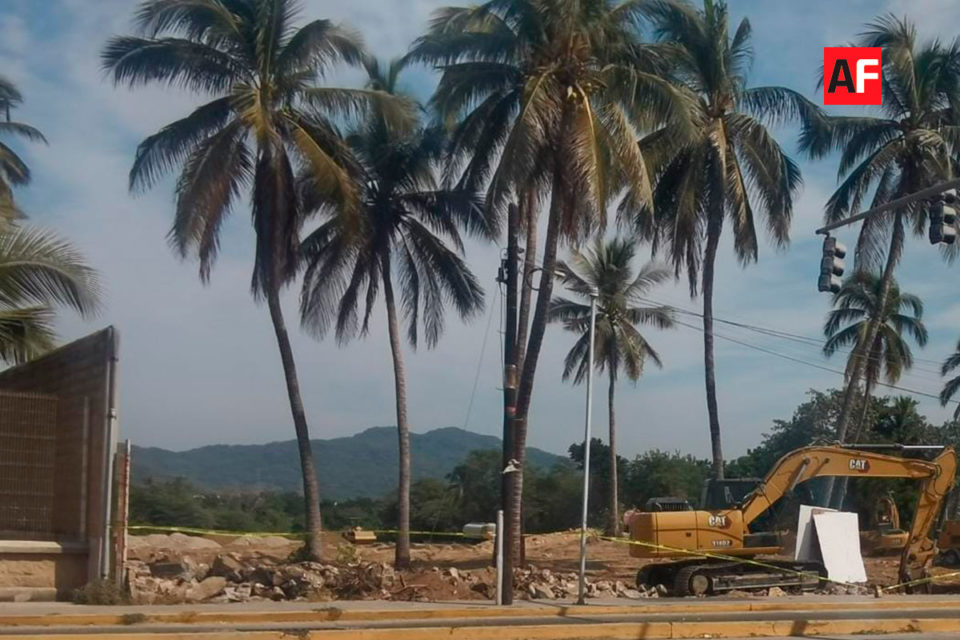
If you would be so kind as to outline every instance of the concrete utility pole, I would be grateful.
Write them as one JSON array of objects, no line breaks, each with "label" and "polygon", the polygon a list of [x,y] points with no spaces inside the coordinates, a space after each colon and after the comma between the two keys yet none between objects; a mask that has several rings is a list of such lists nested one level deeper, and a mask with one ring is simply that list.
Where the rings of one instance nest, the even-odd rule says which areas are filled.
[{"label": "concrete utility pole", "polygon": [[598,292],[597,287],[592,287],[591,292],[587,379],[586,386],[586,397],[585,418],[583,492],[582,499],[582,514],[580,538],[580,558],[578,604],[584,605],[586,594],[586,550],[589,495],[591,433],[592,413],[592,385],[594,366],[594,350],[596,315]]},{"label": "concrete utility pole", "polygon": [[514,422],[517,398],[517,362],[518,292],[519,236],[519,213],[517,205],[511,203],[508,208],[506,257],[502,264],[498,281],[506,287],[506,302],[504,330],[504,376],[503,383],[504,405],[502,448],[501,505],[507,525],[499,535],[504,537],[500,592],[502,596],[502,604],[510,606],[513,602],[513,571],[515,542],[509,524],[513,519],[512,497],[517,473],[508,471],[511,462],[516,456],[514,449]]}]

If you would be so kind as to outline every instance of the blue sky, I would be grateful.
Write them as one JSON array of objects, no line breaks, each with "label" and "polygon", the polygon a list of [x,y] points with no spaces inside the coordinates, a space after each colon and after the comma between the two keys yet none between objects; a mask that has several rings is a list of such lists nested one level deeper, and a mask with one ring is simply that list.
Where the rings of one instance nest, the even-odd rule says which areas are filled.
[{"label": "blue sky", "polygon": [[[293,437],[279,363],[266,309],[255,306],[248,293],[252,239],[247,212],[238,208],[224,233],[224,251],[208,287],[200,285],[194,263],[177,261],[164,240],[172,214],[172,191],[168,182],[136,198],[127,193],[126,177],[137,141],[189,110],[194,100],[173,90],[115,90],[99,68],[98,50],[109,35],[128,32],[135,3],[130,0],[4,0],[0,5],[0,70],[20,84],[27,101],[17,116],[43,129],[51,145],[24,149],[36,179],[20,196],[34,222],[55,228],[74,240],[102,272],[108,293],[106,309],[98,319],[86,321],[65,315],[59,325],[64,339],[78,337],[109,323],[121,333],[121,428],[135,443],[179,449],[215,442],[254,443]],[[832,1],[730,0],[732,14],[752,20],[756,55],[751,83],[788,85],[816,99],[814,75],[825,45],[844,44],[871,17],[883,13],[910,14],[925,37],[951,38],[960,20],[960,7],[952,0],[862,0]],[[801,163],[806,186],[797,204],[790,250],[778,252],[764,244],[758,263],[742,269],[733,258],[726,235],[718,267],[715,312],[719,318],[746,321],[817,338],[830,300],[815,287],[820,242],[814,235],[825,200],[835,184],[835,162]],[[497,247],[470,245],[468,260],[487,289],[488,312],[466,327],[452,319],[437,349],[408,354],[410,416],[415,432],[464,423],[485,336],[487,343],[468,429],[496,435],[500,427],[498,297],[493,283],[499,254]],[[319,343],[295,330],[296,290],[285,300],[313,437],[345,436],[370,426],[394,424],[390,356],[381,323],[376,322],[369,338],[341,350],[331,341]],[[650,368],[639,385],[622,384],[618,405],[620,444],[626,456],[654,447],[706,455],[709,449],[702,375],[701,334],[680,328],[647,335],[666,361],[663,371]],[[719,340],[717,352],[719,399],[726,454],[736,456],[755,444],[775,418],[787,418],[809,389],[839,384],[838,376]],[[933,393],[940,388],[936,365],[960,338],[960,306],[954,272],[925,241],[913,240],[899,275],[903,288],[923,296],[931,341],[901,385]],[[304,17],[328,17],[360,29],[372,51],[384,58],[400,55],[441,2],[434,0],[354,0],[338,3],[304,0]],[[539,370],[530,428],[530,444],[560,453],[582,434],[583,390],[560,382],[561,362],[572,337],[550,328]],[[805,360],[826,364],[816,348],[720,326],[718,333]],[[689,309],[697,307],[682,283],[663,288],[652,297]],[[428,92],[432,75],[423,69],[406,77],[412,91]],[[933,399],[921,399],[921,410],[937,422],[949,415]],[[597,401],[594,425],[600,433],[605,429],[605,405]],[[794,150],[794,131],[785,128],[778,136],[787,149]],[[357,73],[342,73],[339,82],[359,82]],[[848,229],[840,238],[851,245],[855,234]]]}]

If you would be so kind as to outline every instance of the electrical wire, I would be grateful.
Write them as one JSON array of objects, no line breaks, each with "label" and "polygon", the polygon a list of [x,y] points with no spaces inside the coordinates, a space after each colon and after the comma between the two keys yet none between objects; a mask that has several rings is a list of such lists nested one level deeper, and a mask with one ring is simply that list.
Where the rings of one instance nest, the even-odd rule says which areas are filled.
[{"label": "electrical wire", "polygon": [[473,386],[463,426],[463,430],[467,430],[472,411],[477,390],[483,362],[487,345],[493,315],[496,305],[491,303],[487,321],[484,336],[482,341],[480,353],[477,364]]},{"label": "electrical wire", "polygon": [[[720,334],[714,331],[713,335],[718,338],[752,349],[790,361],[839,375],[845,375],[845,372],[799,358],[785,354],[757,345],[746,342]],[[939,396],[934,394],[879,381],[876,381],[876,385],[885,387],[911,394],[934,399],[939,400]],[[681,321],[674,320],[676,324],[696,330],[702,333],[704,329],[698,326]],[[960,404],[960,400],[951,400],[950,402],[954,404]]]},{"label": "electrical wire", "polygon": [[[767,327],[734,321],[714,316],[715,322],[724,324],[772,337],[786,340],[817,348],[821,352],[826,342],[822,340]],[[940,370],[931,369],[914,364],[910,371],[916,377],[939,382],[942,378]],[[692,316],[702,319],[704,314],[667,304],[649,298],[641,297],[642,301],[667,308],[675,312]],[[852,348],[841,347],[837,349],[838,353],[849,355],[853,352]],[[867,360],[883,363],[883,359],[870,355]],[[914,362],[934,362],[929,360],[913,357]],[[917,375],[917,371],[932,374],[932,377]]]}]

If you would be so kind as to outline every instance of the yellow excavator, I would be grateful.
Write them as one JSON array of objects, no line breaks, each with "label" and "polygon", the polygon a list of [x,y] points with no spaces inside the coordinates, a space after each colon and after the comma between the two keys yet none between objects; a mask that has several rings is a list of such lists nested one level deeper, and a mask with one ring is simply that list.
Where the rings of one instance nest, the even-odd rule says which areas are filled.
[{"label": "yellow excavator", "polygon": [[[669,510],[634,512],[628,522],[631,539],[645,544],[631,544],[631,555],[638,558],[653,559],[685,558],[677,561],[647,564],[638,573],[637,584],[645,588],[663,585],[675,596],[714,594],[732,590],[749,590],[775,586],[808,590],[816,588],[824,574],[823,566],[817,564],[764,558],[763,567],[734,559],[776,555],[783,551],[782,532],[751,532],[750,525],[800,483],[821,476],[919,479],[919,499],[907,542],[901,554],[899,577],[903,583],[923,577],[937,551],[936,540],[930,537],[945,499],[953,486],[958,458],[952,447],[936,448],[941,452],[932,460],[907,457],[902,455],[929,448],[897,445],[838,445],[800,448],[782,457],[759,485],[736,506],[718,510]],[[690,552],[714,552],[728,559],[721,559],[695,555]],[[891,455],[878,450],[895,450],[901,455]]]}]

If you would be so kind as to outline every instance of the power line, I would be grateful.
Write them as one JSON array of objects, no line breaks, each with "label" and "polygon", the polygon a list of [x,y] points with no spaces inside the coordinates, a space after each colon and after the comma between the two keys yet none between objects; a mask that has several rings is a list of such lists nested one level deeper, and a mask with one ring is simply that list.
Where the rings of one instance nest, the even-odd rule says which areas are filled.
[{"label": "power line", "polygon": [[480,352],[477,364],[474,382],[463,426],[464,431],[467,429],[471,415],[477,390],[486,348],[494,310],[496,305],[491,303]]},{"label": "power line", "polygon": [[[730,320],[714,316],[714,321],[769,336],[783,339],[822,349],[825,344],[825,341],[777,329]],[[677,312],[702,319],[704,314],[644,297],[639,298],[648,303],[665,307]],[[935,370],[914,365],[911,371],[921,371],[932,374],[937,378],[926,378],[939,381],[942,377],[939,369]],[[914,362],[925,362],[937,365],[939,368],[940,362],[914,357]],[[849,355],[854,349],[839,348],[838,351]],[[868,356],[868,360],[877,361],[876,356]]]},{"label": "power line", "polygon": [[[845,375],[845,372],[836,369],[781,353],[770,349],[736,339],[714,332],[713,335],[718,338],[752,349],[787,360],[839,375]],[[939,401],[939,396],[934,394],[879,381],[874,384],[881,386],[924,397],[935,399]],[[705,330],[701,327],[681,321],[674,321],[678,324],[698,331],[702,333]],[[950,402],[956,404],[960,404],[960,400],[951,400]]]}]

